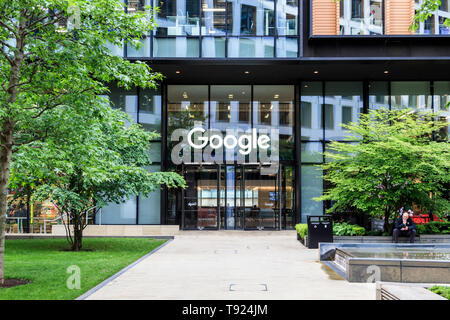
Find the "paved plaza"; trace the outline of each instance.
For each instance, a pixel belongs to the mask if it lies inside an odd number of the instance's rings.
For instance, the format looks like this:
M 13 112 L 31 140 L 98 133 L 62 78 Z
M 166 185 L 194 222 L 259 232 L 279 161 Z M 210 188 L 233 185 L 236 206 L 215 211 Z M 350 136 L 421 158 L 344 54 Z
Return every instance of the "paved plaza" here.
M 375 299 L 376 293 L 375 283 L 349 283 L 318 261 L 318 249 L 307 249 L 297 241 L 295 231 L 261 232 L 231 231 L 214 231 L 210 232 L 184 231 L 169 243 L 90 295 L 86 299 L 177 299 L 222 299 L 226 300 L 269 299 Z

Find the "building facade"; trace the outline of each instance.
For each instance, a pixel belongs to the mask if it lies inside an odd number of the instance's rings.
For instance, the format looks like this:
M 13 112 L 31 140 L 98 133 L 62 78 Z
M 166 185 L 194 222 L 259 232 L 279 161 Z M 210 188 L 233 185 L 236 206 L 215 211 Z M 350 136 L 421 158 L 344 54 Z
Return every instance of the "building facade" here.
M 112 105 L 125 111 L 146 129 L 160 133 L 160 139 L 152 142 L 150 152 L 153 163 L 149 171 L 172 170 L 184 176 L 188 187 L 183 190 L 161 190 L 147 197 L 135 197 L 120 205 L 112 204 L 102 209 L 95 219 L 95 224 L 144 225 L 179 225 L 182 230 L 269 230 L 292 229 L 296 223 L 305 222 L 307 215 L 322 215 L 330 204 L 315 201 L 326 189 L 321 170 L 316 165 L 328 161 L 322 154 L 332 139 L 356 144 L 340 124 L 358 121 L 359 115 L 380 108 L 440 111 L 443 118 L 450 119 L 450 29 L 443 22 L 450 17 L 449 0 L 443 0 L 438 10 L 415 31 L 409 27 L 420 0 L 242 0 L 127 0 L 127 11 L 145 10 L 145 6 L 158 6 L 159 10 L 153 13 L 158 26 L 152 33 L 142 38 L 142 47 L 136 50 L 125 44 L 121 47 L 110 47 L 114 53 L 128 59 L 148 62 L 154 71 L 160 72 L 166 77 L 158 90 L 136 88 L 128 91 L 111 86 L 110 98 Z

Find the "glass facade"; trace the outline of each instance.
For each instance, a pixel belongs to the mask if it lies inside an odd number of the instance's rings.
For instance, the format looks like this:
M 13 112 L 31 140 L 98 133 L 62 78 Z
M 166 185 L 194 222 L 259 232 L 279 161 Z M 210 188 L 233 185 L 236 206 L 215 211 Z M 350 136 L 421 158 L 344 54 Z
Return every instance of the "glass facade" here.
M 323 155 L 329 142 L 334 140 L 357 144 L 358 137 L 352 137 L 342 128 L 342 124 L 358 121 L 361 113 L 380 108 L 396 109 L 411 108 L 418 111 L 433 111 L 440 112 L 439 118 L 450 123 L 450 81 L 306 81 L 293 85 L 169 85 L 161 87 L 166 94 L 163 100 L 160 91 L 135 89 L 127 91 L 112 87 L 110 97 L 112 105 L 127 112 L 133 120 L 142 124 L 148 130 L 164 133 L 165 126 L 168 134 L 165 138 L 151 143 L 150 154 L 153 164 L 148 170 L 157 171 L 164 167 L 179 173 L 186 179 L 187 189 L 181 190 L 156 191 L 147 198 L 136 197 L 122 204 L 110 204 L 96 218 L 96 224 L 167 224 L 180 225 L 181 229 L 208 230 L 268 230 L 291 229 L 297 223 L 306 221 L 306 215 L 322 215 L 331 204 L 314 201 L 315 197 L 321 196 L 327 187 L 322 178 L 323 172 L 316 166 L 330 160 Z M 448 136 L 448 125 L 439 134 L 438 139 Z
M 293 58 L 298 57 L 299 49 L 299 14 L 300 10 L 298 0 L 179 0 L 173 1 L 151 0 L 129 0 L 127 4 L 127 12 L 132 13 L 138 10 L 145 10 L 145 6 L 158 7 L 153 16 L 158 26 L 150 35 L 146 35 L 141 40 L 142 46 L 136 50 L 130 45 L 125 45 L 124 55 L 131 58 L 153 57 L 158 58 L 254 58 Z M 110 48 L 115 54 L 121 55 L 121 48 Z
M 136 88 L 131 90 L 126 90 L 112 86 L 110 88 L 109 98 L 112 107 L 120 109 L 128 114 L 134 123 L 140 123 L 144 129 L 161 134 L 161 124 L 162 100 L 161 89 L 156 90 Z M 112 203 L 102 209 L 96 214 L 95 221 L 96 224 L 161 224 L 161 212 L 160 208 L 161 198 L 161 191 L 156 191 L 147 197 L 140 196 L 132 198 L 121 204 Z M 149 147 L 149 155 L 153 165 L 147 169 L 151 172 L 161 170 L 161 139 L 152 141 Z

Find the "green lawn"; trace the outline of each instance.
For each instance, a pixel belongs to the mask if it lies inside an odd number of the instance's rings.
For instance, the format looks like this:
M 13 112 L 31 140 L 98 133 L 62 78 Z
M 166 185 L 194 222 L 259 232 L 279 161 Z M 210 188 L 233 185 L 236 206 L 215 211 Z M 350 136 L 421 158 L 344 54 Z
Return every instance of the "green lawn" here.
M 6 278 L 17 278 L 31 280 L 32 283 L 11 288 L 0 288 L 0 300 L 27 299 L 74 299 L 146 254 L 166 241 L 142 238 L 86 238 L 83 243 L 84 249 L 89 249 L 94 251 L 71 252 L 62 250 L 68 248 L 68 242 L 64 239 L 6 240 L 5 265 Z M 70 274 L 66 273 L 68 266 L 77 265 L 81 271 L 81 289 L 68 289 L 66 283 Z
M 435 293 L 440 295 L 450 300 L 450 286 L 435 286 L 429 289 L 430 290 Z

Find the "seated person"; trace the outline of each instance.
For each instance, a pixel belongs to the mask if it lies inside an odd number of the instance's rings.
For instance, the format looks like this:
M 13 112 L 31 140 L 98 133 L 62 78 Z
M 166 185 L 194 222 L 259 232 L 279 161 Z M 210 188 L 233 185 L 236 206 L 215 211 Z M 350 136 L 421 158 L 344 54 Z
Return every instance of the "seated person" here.
M 416 232 L 416 228 L 414 223 L 410 217 L 408 212 L 404 212 L 401 217 L 397 220 L 393 233 L 394 242 L 398 244 L 398 238 L 400 235 L 403 236 L 409 236 L 410 238 L 410 243 L 414 243 Z

